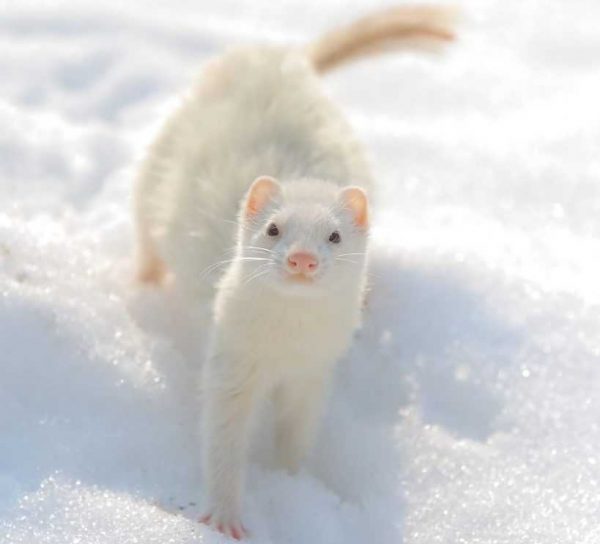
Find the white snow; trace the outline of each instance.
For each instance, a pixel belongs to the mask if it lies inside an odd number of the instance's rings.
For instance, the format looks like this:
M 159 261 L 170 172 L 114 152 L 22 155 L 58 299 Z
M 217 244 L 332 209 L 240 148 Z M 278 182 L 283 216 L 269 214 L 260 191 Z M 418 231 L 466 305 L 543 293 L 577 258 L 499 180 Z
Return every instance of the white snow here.
M 332 74 L 322 82 L 346 112 L 371 153 L 379 184 L 375 216 L 372 285 L 363 327 L 350 354 L 342 361 L 315 452 L 303 472 L 294 477 L 269 469 L 269 429 L 261 430 L 250 469 L 245 522 L 256 543 L 596 544 L 600 542 L 600 280 L 600 5 L 594 0 L 464 0 L 460 41 L 442 57 L 389 56 L 365 61 Z M 301 43 L 327 28 L 347 21 L 383 2 L 303 0 L 270 1 L 71 2 L 4 2 L 0 19 L 0 543 L 4 544 L 92 544 L 225 542 L 224 538 L 195 522 L 202 494 L 199 456 L 197 379 L 203 327 L 193 325 L 184 304 L 171 293 L 141 290 L 132 284 L 130 192 L 137 161 L 178 94 L 187 88 L 204 60 L 227 45 L 260 41 Z

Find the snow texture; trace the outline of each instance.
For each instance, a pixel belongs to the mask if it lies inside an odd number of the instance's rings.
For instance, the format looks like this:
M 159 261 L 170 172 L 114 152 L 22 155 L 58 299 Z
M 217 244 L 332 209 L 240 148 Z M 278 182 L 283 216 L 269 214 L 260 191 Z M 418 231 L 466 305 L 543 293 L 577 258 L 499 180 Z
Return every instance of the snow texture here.
M 370 152 L 379 185 L 374 215 L 372 283 L 364 324 L 349 355 L 341 362 L 316 449 L 305 469 L 295 477 L 268 468 L 272 452 L 267 428 L 260 430 L 251 465 L 244 521 L 256 543 L 600 544 L 600 107 L 600 6 L 596 0 L 464 0 L 460 41 L 444 56 L 391 55 L 348 66 L 323 79 L 324 86 L 345 111 Z M 132 282 L 131 182 L 140 157 L 166 114 L 193 80 L 203 61 L 228 45 L 244 43 L 304 43 L 319 32 L 380 6 L 382 2 L 304 0 L 270 1 L 72 2 L 4 2 L 0 19 L 0 538 L 1 544 L 218 543 L 226 539 L 196 522 L 203 491 L 199 455 L 197 383 L 206 307 L 192 312 L 174 293 L 138 288 Z

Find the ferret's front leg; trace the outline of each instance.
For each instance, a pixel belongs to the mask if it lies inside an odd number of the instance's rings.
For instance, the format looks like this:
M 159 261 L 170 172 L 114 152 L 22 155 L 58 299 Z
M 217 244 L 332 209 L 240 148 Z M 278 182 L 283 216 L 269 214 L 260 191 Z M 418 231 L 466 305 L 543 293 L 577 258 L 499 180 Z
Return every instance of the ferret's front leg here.
M 327 377 L 322 377 L 280 385 L 275 394 L 276 424 L 275 431 L 278 465 L 292 473 L 297 472 L 302 462 L 312 447 L 322 413 L 327 388 L 329 381 Z
M 200 519 L 219 531 L 239 540 L 246 534 L 240 518 L 250 420 L 255 404 L 257 393 L 254 380 L 248 378 L 231 375 L 227 368 L 214 368 L 215 365 L 225 365 L 225 361 L 212 361 L 206 364 L 214 366 L 206 370 L 204 388 L 204 470 L 206 486 L 206 514 Z

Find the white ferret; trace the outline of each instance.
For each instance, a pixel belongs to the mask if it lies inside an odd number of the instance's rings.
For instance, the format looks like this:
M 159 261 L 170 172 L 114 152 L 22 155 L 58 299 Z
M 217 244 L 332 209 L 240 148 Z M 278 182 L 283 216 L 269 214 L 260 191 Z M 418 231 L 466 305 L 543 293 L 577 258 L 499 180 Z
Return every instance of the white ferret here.
M 359 322 L 365 285 L 369 220 L 367 191 L 371 185 L 371 176 L 361 147 L 338 109 L 322 94 L 318 75 L 349 59 L 391 46 L 432 45 L 452 39 L 448 9 L 429 6 L 406 6 L 369 16 L 344 29 L 332 32 L 304 49 L 277 47 L 245 47 L 227 53 L 208 64 L 201 80 L 168 122 L 151 148 L 135 188 L 135 209 L 137 222 L 139 279 L 159 283 L 170 268 L 178 285 L 192 296 L 213 288 L 203 274 L 215 263 L 219 263 L 233 246 L 233 257 L 216 287 L 212 341 L 203 376 L 206 509 L 203 521 L 237 540 L 245 534 L 240 515 L 248 435 L 257 402 L 272 394 L 276 412 L 275 436 L 280 466 L 294 472 L 312 444 L 333 366 L 348 347 Z

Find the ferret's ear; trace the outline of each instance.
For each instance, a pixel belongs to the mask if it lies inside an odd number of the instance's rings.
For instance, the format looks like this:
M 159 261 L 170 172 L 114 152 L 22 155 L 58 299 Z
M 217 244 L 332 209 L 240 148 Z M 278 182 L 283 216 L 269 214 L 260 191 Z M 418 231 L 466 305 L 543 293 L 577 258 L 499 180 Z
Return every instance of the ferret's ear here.
M 277 180 L 269 176 L 260 176 L 253 182 L 248 191 L 244 208 L 244 215 L 249 218 L 254 217 L 263 210 L 265 206 L 279 195 L 281 188 Z
M 339 198 L 342 206 L 352 212 L 355 224 L 360 227 L 367 229 L 369 221 L 368 204 L 368 199 L 364 190 L 359 187 L 351 186 L 345 188 L 340 191 Z

